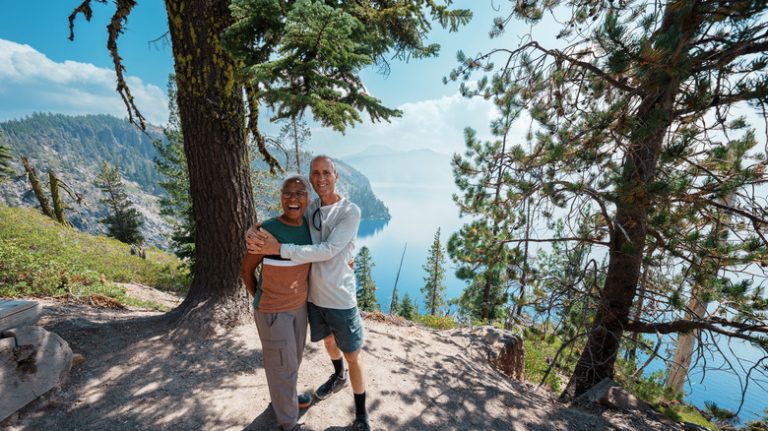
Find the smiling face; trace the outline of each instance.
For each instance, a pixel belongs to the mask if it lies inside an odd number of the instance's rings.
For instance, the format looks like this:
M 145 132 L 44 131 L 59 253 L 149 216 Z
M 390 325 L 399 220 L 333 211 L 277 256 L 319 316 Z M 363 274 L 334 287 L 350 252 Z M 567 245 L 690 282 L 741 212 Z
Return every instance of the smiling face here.
M 335 185 L 338 179 L 338 175 L 333 164 L 330 159 L 323 157 L 319 157 L 312 160 L 310 167 L 310 181 L 315 191 L 324 205 L 335 201 Z
M 309 192 L 303 182 L 299 180 L 288 180 L 283 186 L 281 193 L 281 200 L 283 211 L 282 217 L 284 221 L 295 224 L 300 225 L 308 204 L 308 196 Z

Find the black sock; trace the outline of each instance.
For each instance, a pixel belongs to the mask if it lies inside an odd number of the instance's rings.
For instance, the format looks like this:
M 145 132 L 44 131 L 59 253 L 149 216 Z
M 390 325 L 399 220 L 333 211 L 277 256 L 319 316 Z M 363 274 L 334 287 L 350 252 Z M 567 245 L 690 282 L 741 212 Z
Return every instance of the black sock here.
M 335 375 L 338 377 L 342 377 L 343 373 L 343 360 L 344 359 L 340 358 L 336 360 L 332 360 L 333 365 L 335 370 Z
M 367 417 L 367 413 L 365 403 L 366 393 L 364 392 L 361 394 L 354 394 L 355 407 L 356 413 L 356 417 Z

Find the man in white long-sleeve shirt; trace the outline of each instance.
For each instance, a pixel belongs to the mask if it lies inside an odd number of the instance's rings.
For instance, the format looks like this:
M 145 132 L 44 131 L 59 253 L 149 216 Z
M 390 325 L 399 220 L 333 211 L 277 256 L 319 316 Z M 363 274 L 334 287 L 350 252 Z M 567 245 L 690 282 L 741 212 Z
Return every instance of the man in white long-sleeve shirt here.
M 365 385 L 361 351 L 363 344 L 363 325 L 357 308 L 355 275 L 348 263 L 354 258 L 354 242 L 360 222 L 360 208 L 334 191 L 339 176 L 331 158 L 322 155 L 313 158 L 310 164 L 310 181 L 319 198 L 314 200 L 307 209 L 306 215 L 309 222 L 313 245 L 281 244 L 266 231 L 250 229 L 247 236 L 248 249 L 250 253 L 263 254 L 278 254 L 295 262 L 312 262 L 309 281 L 308 314 L 312 342 L 323 340 L 335 370 L 329 379 L 314 391 L 315 398 L 324 399 L 346 386 L 348 380 L 343 365 L 344 358 L 349 366 L 349 375 L 354 395 L 356 415 L 353 430 L 370 430 L 365 403 Z

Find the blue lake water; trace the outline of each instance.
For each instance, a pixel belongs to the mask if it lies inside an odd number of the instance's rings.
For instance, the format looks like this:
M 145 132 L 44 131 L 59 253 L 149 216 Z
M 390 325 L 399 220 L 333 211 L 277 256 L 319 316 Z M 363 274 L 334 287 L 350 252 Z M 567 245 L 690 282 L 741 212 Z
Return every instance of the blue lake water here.
M 400 300 L 407 292 L 412 299 L 422 305 L 420 288 L 424 285 L 425 272 L 422 267 L 426 261 L 427 255 L 437 229 L 441 228 L 441 242 L 445 245 L 450 234 L 458 230 L 462 224 L 451 196 L 454 191 L 453 187 L 437 186 L 414 186 L 398 184 L 379 184 L 373 184 L 374 192 L 389 208 L 392 217 L 388 223 L 376 222 L 362 222 L 359 230 L 357 249 L 363 246 L 369 247 L 375 265 L 371 273 L 377 286 L 377 296 L 384 312 L 388 311 L 397 273 L 404 247 L 406 248 L 397 288 Z M 466 284 L 454 276 L 455 270 L 446 256 L 446 293 L 449 298 L 458 297 Z
M 451 196 L 457 192 L 453 186 L 374 183 L 373 188 L 376 194 L 388 207 L 392 216 L 389 222 L 363 222 L 360 227 L 357 248 L 366 246 L 370 249 L 374 264 L 372 274 L 377 287 L 377 296 L 384 312 L 388 311 L 397 272 L 404 246 L 407 246 L 397 287 L 398 296 L 401 300 L 406 292 L 418 302 L 423 312 L 422 289 L 426 272 L 422 269 L 437 228 L 441 228 L 441 241 L 444 245 L 450 235 L 458 231 L 463 223 Z M 725 371 L 707 371 L 702 382 L 701 366 L 693 369 L 691 383 L 686 386 L 686 400 L 703 409 L 705 401 L 715 401 L 721 407 L 737 410 L 741 399 L 741 390 L 746 372 L 737 364 L 732 351 L 745 360 L 743 364 L 746 369 L 763 357 L 760 350 L 738 339 L 728 343 L 719 339 L 717 344 L 727 355 L 736 368 L 740 370 L 738 376 Z M 768 381 L 749 383 L 743 408 L 739 416 L 742 422 L 760 418 L 764 409 L 768 407 Z M 455 267 L 446 258 L 446 294 L 449 299 L 460 295 L 467 283 L 454 277 Z M 665 367 L 662 361 L 654 360 L 646 370 L 647 374 Z M 722 366 L 723 359 L 707 357 L 708 368 Z

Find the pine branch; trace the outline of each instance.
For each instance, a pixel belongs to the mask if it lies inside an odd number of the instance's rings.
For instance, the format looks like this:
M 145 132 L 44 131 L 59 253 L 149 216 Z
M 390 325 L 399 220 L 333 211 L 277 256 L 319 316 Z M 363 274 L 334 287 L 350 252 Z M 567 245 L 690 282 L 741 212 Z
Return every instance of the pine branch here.
M 723 68 L 723 66 L 730 63 L 736 59 L 745 55 L 758 54 L 768 51 L 768 41 L 764 40 L 763 41 L 754 41 L 751 43 L 744 43 L 729 45 L 714 53 L 706 52 L 698 57 L 693 59 L 694 64 L 701 64 L 703 65 L 692 70 L 693 74 L 713 70 L 718 70 Z M 760 36 L 765 40 L 766 35 Z
M 107 47 L 113 60 L 114 68 L 117 79 L 117 91 L 124 103 L 128 112 L 128 118 L 129 122 L 138 126 L 142 131 L 146 131 L 145 117 L 141 113 L 135 103 L 134 98 L 124 76 L 125 69 L 118 51 L 118 39 L 123 30 L 123 26 L 136 3 L 134 0 L 116 0 L 116 9 L 107 27 L 108 33 Z M 92 10 L 90 6 L 91 0 L 86 0 L 70 14 L 69 18 L 70 40 L 74 40 L 74 21 L 79 14 L 83 14 L 87 21 L 90 21 L 92 17 Z M 96 0 L 97 2 L 107 4 L 107 0 Z
M 571 242 L 588 243 L 600 245 L 605 246 L 610 246 L 611 242 L 600 241 L 582 237 L 562 237 L 558 238 L 552 238 L 542 239 L 536 238 L 508 239 L 500 240 L 501 243 L 521 243 L 525 242 L 544 243 Z
M 251 85 L 244 85 L 248 107 L 247 128 L 250 133 L 257 144 L 257 147 L 264 160 L 269 166 L 271 175 L 277 171 L 284 172 L 284 170 L 277 159 L 271 154 L 266 146 L 265 138 L 261 133 L 258 126 L 259 103 L 258 90 Z
M 642 333 L 658 333 L 662 334 L 679 333 L 687 333 L 696 330 L 707 330 L 724 335 L 751 341 L 760 341 L 759 337 L 747 334 L 748 332 L 753 333 L 768 334 L 768 325 L 764 324 L 750 324 L 732 321 L 718 317 L 712 316 L 705 319 L 681 319 L 668 322 L 661 322 L 657 323 L 633 321 L 627 323 L 624 327 L 625 330 Z M 722 327 L 726 327 L 734 330 L 726 329 Z

